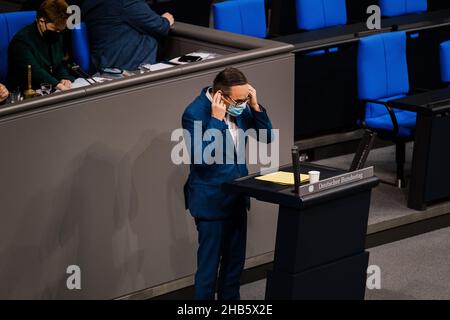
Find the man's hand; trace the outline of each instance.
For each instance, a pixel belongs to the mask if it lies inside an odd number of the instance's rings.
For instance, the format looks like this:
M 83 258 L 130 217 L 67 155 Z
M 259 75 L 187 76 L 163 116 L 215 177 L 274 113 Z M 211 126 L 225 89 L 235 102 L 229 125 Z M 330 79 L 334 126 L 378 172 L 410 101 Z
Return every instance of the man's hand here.
M 249 88 L 249 93 L 250 99 L 249 103 L 251 108 L 256 111 L 259 112 L 261 112 L 262 111 L 258 103 L 256 89 L 249 84 L 248 86 Z
M 171 27 L 172 27 L 175 21 L 173 15 L 167 12 L 163 14 L 162 13 L 162 17 L 168 20 Z
M 7 99 L 9 95 L 9 91 L 7 89 L 4 85 L 0 84 L 0 102 L 2 102 Z
M 64 79 L 60 81 L 56 87 L 57 89 L 61 91 L 65 91 L 71 89 L 72 85 L 72 82 L 69 80 L 64 80 Z
M 212 117 L 213 117 L 221 121 L 225 118 L 226 110 L 226 106 L 222 99 L 222 93 L 219 91 L 214 94 L 212 101 L 212 109 L 211 113 Z

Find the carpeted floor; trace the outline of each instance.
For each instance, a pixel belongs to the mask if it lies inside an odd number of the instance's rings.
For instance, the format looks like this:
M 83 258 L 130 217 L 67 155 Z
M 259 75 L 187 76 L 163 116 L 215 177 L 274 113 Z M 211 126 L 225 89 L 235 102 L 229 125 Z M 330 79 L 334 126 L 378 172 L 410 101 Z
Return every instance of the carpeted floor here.
M 372 195 L 371 207 L 369 217 L 369 224 L 373 224 L 384 221 L 389 220 L 417 212 L 417 211 L 407 208 L 406 204 L 407 198 L 407 189 L 400 189 L 392 185 L 381 183 L 378 187 L 373 190 Z M 366 166 L 374 166 L 376 176 L 382 180 L 394 183 L 396 174 L 395 155 L 395 146 L 372 150 L 366 162 Z M 324 165 L 348 170 L 351 164 L 354 154 L 317 161 L 316 163 Z M 410 172 L 413 146 L 411 142 L 407 147 L 405 169 L 405 173 L 408 178 Z
M 381 269 L 381 289 L 366 290 L 366 299 L 370 300 L 389 299 L 450 299 L 450 227 L 370 249 L 370 258 L 369 265 L 378 265 Z M 419 212 L 407 208 L 406 204 L 407 194 L 407 189 L 402 190 L 394 186 L 386 184 L 381 184 L 373 190 L 369 220 L 370 225 Z M 395 182 L 396 167 L 395 162 L 395 147 L 387 147 L 371 151 L 365 166 L 375 166 L 375 173 L 381 180 Z M 264 299 L 266 279 L 245 285 L 241 289 L 242 299 Z M 347 155 L 318 161 L 317 163 L 348 170 L 354 155 Z M 407 157 L 405 165 L 405 175 L 409 176 L 412 156 L 413 144 L 409 143 L 407 147 Z
M 436 299 L 450 299 L 450 227 L 371 249 L 369 249 L 370 255 L 369 265 L 378 265 L 381 270 L 381 289 L 366 290 L 366 300 Z M 241 296 L 243 300 L 260 300 L 264 299 L 266 279 L 241 286 Z

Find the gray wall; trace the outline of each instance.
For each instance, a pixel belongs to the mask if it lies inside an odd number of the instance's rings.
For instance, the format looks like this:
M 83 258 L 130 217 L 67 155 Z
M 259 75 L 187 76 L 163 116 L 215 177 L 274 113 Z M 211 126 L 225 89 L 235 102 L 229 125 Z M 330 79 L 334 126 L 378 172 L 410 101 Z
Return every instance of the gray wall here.
M 22 113 L 3 116 L 0 120 L 0 192 L 1 214 L 0 235 L 0 299 L 46 299 L 51 298 L 70 299 L 74 298 L 103 299 L 113 298 L 189 276 L 195 272 L 197 241 L 193 220 L 184 209 L 182 188 L 188 173 L 188 166 L 175 166 L 169 157 L 174 143 L 169 141 L 172 130 L 179 127 L 182 112 L 204 86 L 208 86 L 221 67 L 131 87 L 127 89 L 105 92 L 51 105 Z M 258 90 L 260 102 L 267 107 L 275 128 L 281 128 L 281 163 L 289 162 L 289 149 L 293 141 L 294 57 L 289 54 L 281 54 L 238 64 Z M 248 257 L 254 257 L 274 250 L 277 211 L 274 206 L 253 202 L 249 216 Z M 82 291 L 69 291 L 66 287 L 66 267 L 73 264 L 80 265 L 82 273 Z

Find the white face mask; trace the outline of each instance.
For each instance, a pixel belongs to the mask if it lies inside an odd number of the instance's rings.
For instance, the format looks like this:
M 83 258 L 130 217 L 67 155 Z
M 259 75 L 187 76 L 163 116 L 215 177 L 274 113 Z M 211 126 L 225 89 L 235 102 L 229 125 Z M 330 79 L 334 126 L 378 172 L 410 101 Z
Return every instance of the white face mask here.
M 236 117 L 241 115 L 245 109 L 248 103 L 244 102 L 243 103 L 235 105 L 229 105 L 226 112 L 232 116 Z

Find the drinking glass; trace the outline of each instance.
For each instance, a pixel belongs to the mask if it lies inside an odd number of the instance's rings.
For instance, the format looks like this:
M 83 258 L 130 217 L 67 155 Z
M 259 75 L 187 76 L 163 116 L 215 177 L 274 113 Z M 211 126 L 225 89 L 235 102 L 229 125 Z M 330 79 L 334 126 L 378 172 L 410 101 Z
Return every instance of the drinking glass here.
M 16 91 L 14 91 L 10 92 L 9 99 L 8 97 L 8 102 L 12 104 L 15 103 L 19 102 L 23 100 L 23 98 L 22 94 L 20 90 Z
M 52 84 L 46 83 L 42 83 L 41 86 L 41 91 L 43 95 L 47 95 L 51 94 L 52 90 Z

